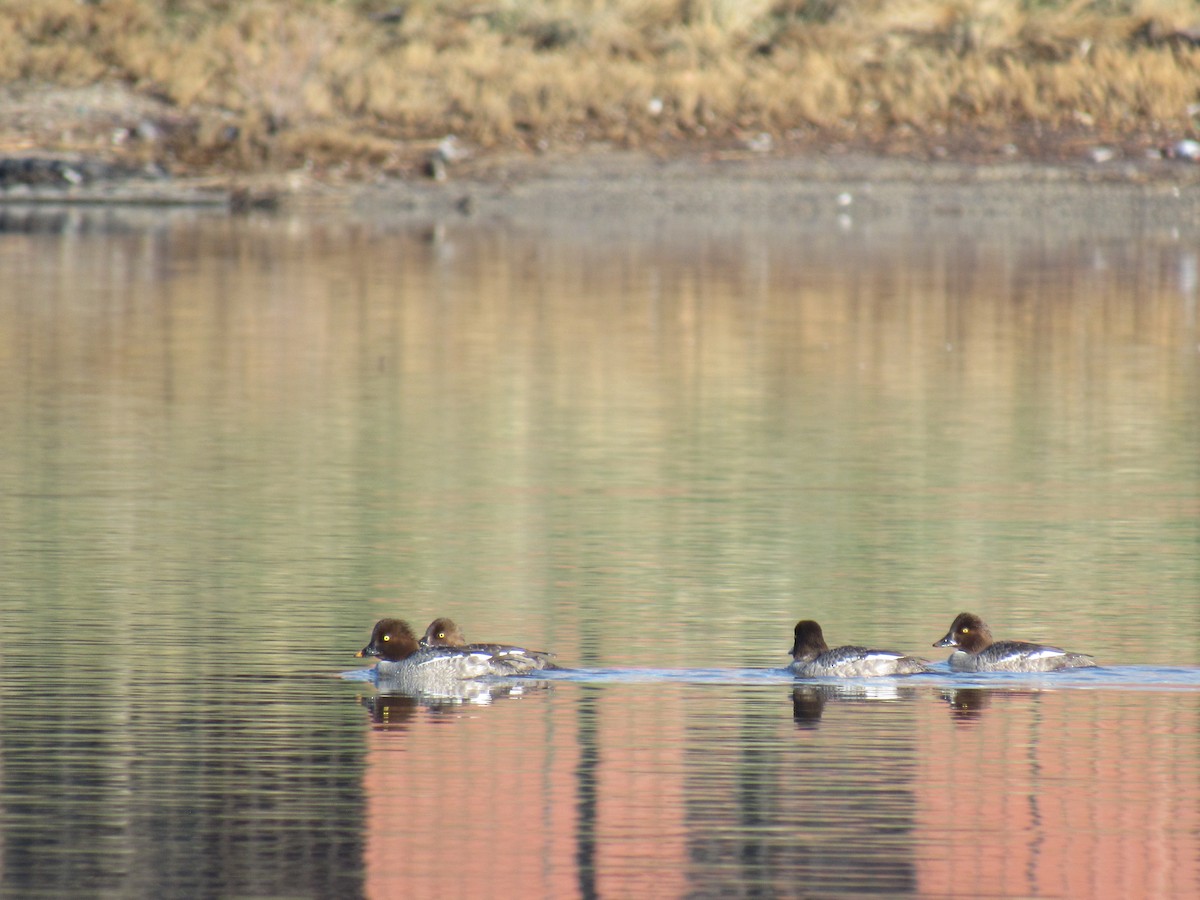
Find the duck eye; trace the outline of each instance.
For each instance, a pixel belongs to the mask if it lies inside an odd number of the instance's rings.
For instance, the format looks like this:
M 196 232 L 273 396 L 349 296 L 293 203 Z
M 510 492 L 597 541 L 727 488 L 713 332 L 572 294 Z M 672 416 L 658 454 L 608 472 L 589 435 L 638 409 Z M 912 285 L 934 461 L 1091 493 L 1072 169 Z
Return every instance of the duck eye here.
M 446 635 L 446 634 L 443 630 L 442 632 L 438 632 L 437 637 L 439 639 L 445 639 Z
M 382 641 L 386 642 L 390 641 L 391 637 L 390 634 L 385 633 L 382 637 Z
M 960 631 L 962 634 L 966 634 L 970 633 L 970 628 L 966 626 L 960 627 Z

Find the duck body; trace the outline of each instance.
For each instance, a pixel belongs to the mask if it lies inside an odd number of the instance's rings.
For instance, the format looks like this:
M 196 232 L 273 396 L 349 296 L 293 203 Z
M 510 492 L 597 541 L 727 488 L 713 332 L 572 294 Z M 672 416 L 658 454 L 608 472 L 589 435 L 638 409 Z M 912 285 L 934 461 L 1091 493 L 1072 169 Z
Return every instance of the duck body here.
M 923 660 L 893 651 L 848 645 L 830 649 L 826 643 L 819 624 L 811 620 L 801 620 L 794 628 L 795 639 L 792 651 L 793 661 L 788 667 L 789 672 L 801 677 L 875 677 L 914 674 L 930 671 Z
M 932 646 L 939 647 L 955 647 L 948 660 L 951 669 L 960 672 L 1050 672 L 1064 669 L 1095 667 L 1096 663 L 1091 656 L 1062 649 L 1054 646 L 1020 641 L 994 641 L 989 627 L 979 616 L 964 612 L 956 617 L 946 635 Z
M 447 648 L 464 649 L 487 654 L 499 660 L 520 660 L 520 665 L 529 665 L 531 670 L 552 669 L 558 668 L 552 661 L 554 654 L 546 651 L 530 649 L 515 645 L 495 643 L 468 643 L 460 627 L 451 619 L 441 616 L 430 623 L 419 643 L 422 648 Z

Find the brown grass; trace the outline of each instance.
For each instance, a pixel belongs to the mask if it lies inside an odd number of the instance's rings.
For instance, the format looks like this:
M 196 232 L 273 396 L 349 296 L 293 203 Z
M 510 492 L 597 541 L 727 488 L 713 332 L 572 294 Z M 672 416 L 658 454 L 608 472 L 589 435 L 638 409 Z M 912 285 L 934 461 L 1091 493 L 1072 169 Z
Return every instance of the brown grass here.
M 363 173 L 387 158 L 389 142 L 400 155 L 451 132 L 480 148 L 554 148 L 600 140 L 627 146 L 663 146 L 696 141 L 738 148 L 750 135 L 769 134 L 776 149 L 793 141 L 865 139 L 881 146 L 937 142 L 964 131 L 1006 142 L 1015 134 L 1067 129 L 1104 140 L 1133 136 L 1156 141 L 1196 134 L 1200 87 L 1200 9 L 1186 0 L 568 0 L 252 0 L 245 2 L 121 0 L 0 0 L 0 79 L 8 83 L 76 86 L 115 81 L 170 105 L 172 125 L 152 155 L 177 168 L 279 169 L 360 162 Z

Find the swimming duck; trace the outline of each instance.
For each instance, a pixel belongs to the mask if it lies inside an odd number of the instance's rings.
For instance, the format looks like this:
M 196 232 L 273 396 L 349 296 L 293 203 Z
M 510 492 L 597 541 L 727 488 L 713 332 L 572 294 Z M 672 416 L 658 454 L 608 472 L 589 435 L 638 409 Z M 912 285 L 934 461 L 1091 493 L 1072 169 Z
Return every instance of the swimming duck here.
M 379 660 L 375 668 L 377 682 L 398 690 L 440 691 L 464 680 L 487 676 L 504 676 L 524 674 L 539 668 L 539 660 L 524 653 L 494 653 L 466 647 L 421 647 L 409 625 L 400 619 L 386 618 L 375 623 L 369 643 L 356 656 L 361 657 L 375 657 Z
M 534 662 L 533 669 L 550 669 L 557 668 L 551 660 L 554 654 L 539 650 L 532 650 L 518 646 L 493 643 L 468 643 L 460 627 L 452 620 L 446 617 L 440 617 L 431 622 L 420 641 L 421 647 L 445 647 L 466 648 L 479 652 L 487 652 L 499 657 L 506 657 L 512 655 L 528 658 Z
M 894 651 L 873 649 L 857 646 L 846 646 L 830 649 L 824 639 L 820 624 L 811 620 L 802 620 L 796 624 L 794 631 L 795 641 L 792 650 L 793 661 L 788 668 L 793 674 L 803 677 L 833 676 L 838 677 L 870 677 L 921 673 L 929 670 L 925 662 L 915 657 L 909 657 Z
M 1053 646 L 1017 641 L 994 642 L 989 626 L 978 616 L 964 611 L 955 618 L 947 634 L 932 646 L 956 648 L 949 658 L 950 669 L 963 672 L 1006 671 L 1011 672 L 1046 672 L 1069 668 L 1093 667 L 1097 664 L 1091 656 L 1067 651 Z

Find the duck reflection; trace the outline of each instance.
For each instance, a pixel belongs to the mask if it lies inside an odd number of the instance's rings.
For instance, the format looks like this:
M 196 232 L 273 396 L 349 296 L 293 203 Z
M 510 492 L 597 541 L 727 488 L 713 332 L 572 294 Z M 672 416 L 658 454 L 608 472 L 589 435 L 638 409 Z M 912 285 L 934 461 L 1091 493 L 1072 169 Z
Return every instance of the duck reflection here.
M 970 723 L 978 721 L 981 717 L 983 712 L 991 703 L 991 691 L 979 688 L 965 688 L 953 690 L 941 691 L 942 698 L 949 705 L 952 719 L 957 722 L 964 723 Z
M 359 700 L 369 713 L 370 720 L 377 730 L 390 731 L 405 731 L 410 721 L 421 708 L 417 697 L 404 694 L 379 694 L 374 696 L 363 697 Z
M 949 705 L 952 719 L 957 723 L 969 724 L 979 721 L 985 712 L 997 698 L 1011 699 L 1021 697 L 1031 697 L 1041 692 L 1037 689 L 1002 689 L 971 687 L 941 691 L 941 698 Z
M 826 706 L 830 701 L 855 702 L 895 701 L 910 699 L 916 695 L 918 688 L 911 686 L 902 686 L 889 679 L 876 679 L 869 682 L 802 684 L 795 685 L 792 692 L 793 718 L 798 728 L 813 729 L 819 725 Z
M 548 682 L 531 679 L 518 682 L 492 683 L 473 681 L 463 682 L 450 692 L 405 691 L 390 689 L 385 680 L 379 683 L 379 693 L 361 698 L 361 702 L 368 712 L 372 723 L 378 730 L 393 731 L 404 731 L 415 716 L 422 710 L 442 714 L 464 714 L 474 708 L 488 706 L 495 702 L 523 697 L 535 692 L 549 690 L 550 686 Z

